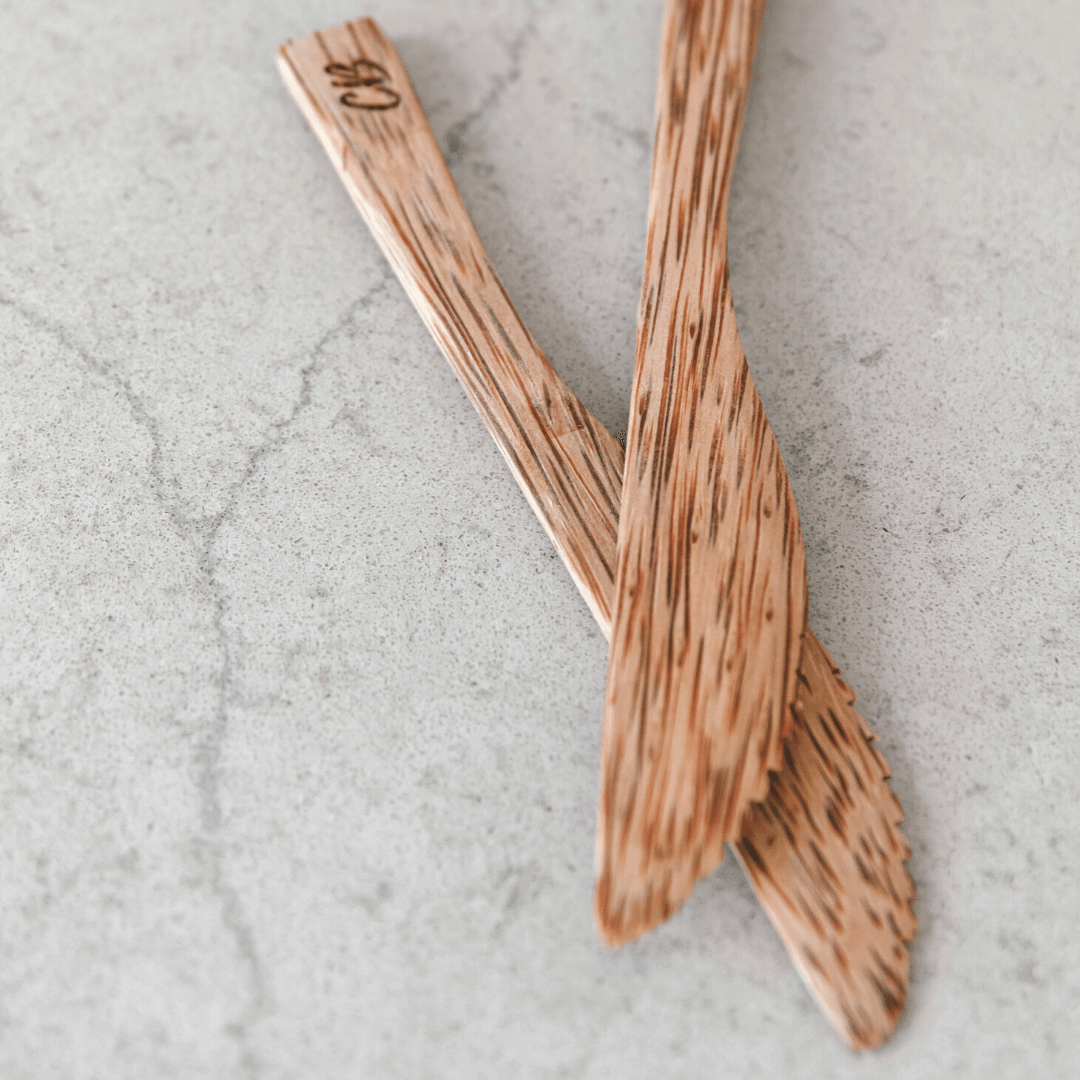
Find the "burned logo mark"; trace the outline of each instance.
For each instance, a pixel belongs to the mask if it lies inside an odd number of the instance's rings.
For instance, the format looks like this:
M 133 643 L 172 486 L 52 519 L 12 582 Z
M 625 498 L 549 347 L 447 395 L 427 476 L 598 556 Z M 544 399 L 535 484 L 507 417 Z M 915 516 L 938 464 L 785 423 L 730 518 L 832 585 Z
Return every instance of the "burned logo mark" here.
M 342 105 L 351 108 L 370 110 L 384 110 L 396 107 L 401 101 L 400 95 L 391 87 L 389 73 L 381 65 L 363 58 L 344 63 L 330 63 L 323 70 L 330 76 L 332 85 L 343 90 L 338 99 Z

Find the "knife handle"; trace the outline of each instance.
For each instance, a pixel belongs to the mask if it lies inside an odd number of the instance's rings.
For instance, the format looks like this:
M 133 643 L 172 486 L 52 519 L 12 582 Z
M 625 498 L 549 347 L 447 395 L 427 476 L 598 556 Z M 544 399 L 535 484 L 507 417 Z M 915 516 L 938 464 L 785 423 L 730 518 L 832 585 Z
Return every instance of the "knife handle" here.
M 616 507 L 620 493 L 622 449 L 610 433 L 589 413 L 552 368 L 513 307 L 472 224 L 404 66 L 392 43 L 373 20 L 363 19 L 287 42 L 278 52 L 283 79 L 315 131 L 369 228 L 484 422 L 591 609 L 601 625 L 610 625 L 611 555 L 615 548 Z

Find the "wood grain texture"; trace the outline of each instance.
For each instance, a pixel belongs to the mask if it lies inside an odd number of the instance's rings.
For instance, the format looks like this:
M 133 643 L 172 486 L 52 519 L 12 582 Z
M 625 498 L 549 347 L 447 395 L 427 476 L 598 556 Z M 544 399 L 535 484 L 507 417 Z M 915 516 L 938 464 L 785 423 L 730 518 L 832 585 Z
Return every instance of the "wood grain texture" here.
M 800 670 L 794 734 L 784 749 L 784 767 L 773 779 L 768 800 L 750 810 L 736 851 L 764 906 L 821 1008 L 855 1050 L 876 1046 L 890 1035 L 906 1002 L 908 977 L 907 943 L 916 936 L 915 887 L 904 867 L 911 850 L 897 826 L 904 816 L 899 801 L 886 783 L 889 767 L 871 742 L 875 737 L 853 707 L 854 695 L 821 642 L 808 630 Z
M 883 759 L 868 743 L 871 736 L 819 640 L 807 630 L 802 677 L 797 682 L 794 732 L 764 804 L 746 816 L 740 856 L 757 894 L 821 1007 L 855 1048 L 873 1044 L 889 1035 L 906 995 L 907 959 L 904 943 L 915 933 L 914 887 L 903 866 L 909 850 L 897 826 L 903 814 L 885 779 L 889 774 Z M 605 506 L 606 521 L 585 526 L 573 515 L 548 515 L 549 502 L 529 499 L 550 535 L 566 527 L 559 551 L 589 550 L 595 539 L 602 557 L 595 575 L 575 574 L 576 581 L 606 636 L 610 636 L 623 456 L 620 446 L 574 398 L 571 407 L 597 439 L 585 449 L 583 470 L 569 454 L 557 474 L 574 472 L 580 506 Z M 372 206 L 355 178 L 358 162 L 332 116 L 314 104 L 289 63 L 282 72 L 357 205 L 367 218 Z M 428 226 L 439 239 L 438 249 L 479 250 L 483 265 L 489 265 L 456 192 L 429 208 Z M 421 313 L 457 371 L 483 359 L 497 381 L 507 377 L 506 367 L 482 355 L 491 344 L 485 336 L 475 361 L 447 351 L 455 343 L 455 318 L 440 304 L 424 303 Z M 364 181 L 385 190 L 398 180 L 400 155 L 381 143 L 371 147 L 365 159 Z M 414 300 L 429 288 L 426 268 L 437 252 L 404 260 L 383 246 Z M 520 420 L 533 444 L 563 447 L 546 410 L 527 410 Z M 389 71 L 401 68 L 390 44 L 380 33 L 382 56 Z M 493 412 L 494 421 L 511 425 L 504 437 L 512 440 L 517 423 L 504 412 Z M 813 734 L 828 716 L 835 738 Z M 417 102 L 411 131 L 418 132 L 423 115 Z M 865 963 L 882 958 L 888 974 Z M 379 243 L 393 225 L 384 222 Z
M 603 592 L 601 582 L 611 577 L 615 535 L 614 505 L 619 496 L 618 443 L 581 405 L 550 366 L 512 306 L 473 227 L 399 55 L 377 24 L 368 18 L 289 42 L 280 48 L 279 64 L 284 80 L 319 137 L 373 234 L 488 428 L 578 586 L 591 605 Z M 595 611 L 598 618 L 610 619 L 607 608 Z
M 645 268 L 618 543 L 617 589 L 607 688 L 597 849 L 596 913 L 602 934 L 611 945 L 632 941 L 674 913 L 722 859 L 725 840 L 737 840 L 750 802 L 763 799 L 791 727 L 797 670 L 806 622 L 807 580 L 799 519 L 777 444 L 753 384 L 737 333 L 728 277 L 726 224 L 729 188 L 762 9 L 761 0 L 668 0 L 665 9 Z

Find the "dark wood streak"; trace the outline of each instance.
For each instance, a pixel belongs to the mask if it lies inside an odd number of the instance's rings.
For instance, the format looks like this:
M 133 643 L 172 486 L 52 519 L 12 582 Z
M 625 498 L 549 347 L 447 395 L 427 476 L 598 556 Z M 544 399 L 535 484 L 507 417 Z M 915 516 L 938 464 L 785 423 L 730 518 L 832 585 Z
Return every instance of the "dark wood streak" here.
M 314 94 L 306 79 L 321 77 L 318 50 L 310 65 L 303 59 L 311 38 L 282 47 L 282 74 L 408 292 L 454 369 L 560 553 L 571 551 L 570 570 L 605 634 L 610 636 L 615 564 L 629 580 L 643 580 L 646 553 L 615 550 L 624 462 L 622 451 L 607 431 L 559 381 L 541 381 L 541 390 L 520 413 L 521 422 L 558 462 L 558 472 L 579 513 L 565 512 L 525 484 L 535 482 L 531 462 L 519 457 L 515 423 L 506 413 L 523 392 L 511 366 L 529 364 L 535 345 L 518 318 L 471 226 L 429 134 L 412 150 L 407 125 L 427 124 L 392 46 L 372 22 L 362 22 L 342 45 L 343 56 L 359 42 L 408 89 L 401 108 L 397 139 L 350 145 L 344 123 Z M 904 945 L 915 934 L 914 887 L 903 866 L 910 850 L 896 826 L 903 814 L 885 780 L 888 770 L 825 649 L 809 629 L 796 684 L 795 726 L 766 799 L 745 818 L 738 854 L 758 895 L 817 1001 L 854 1047 L 873 1045 L 889 1035 L 906 997 L 907 957 Z M 516 358 L 504 341 L 474 338 L 468 309 L 454 301 L 439 277 L 444 245 L 466 252 L 476 281 L 460 279 L 461 288 L 480 283 L 482 296 L 516 349 Z M 700 817 L 715 814 L 725 798 L 726 773 L 709 773 L 698 754 L 695 783 L 710 785 L 708 803 L 678 829 L 676 817 L 652 818 L 649 840 L 665 853 L 687 842 Z M 422 202 L 434 238 L 431 253 L 410 221 L 405 198 L 388 199 L 384 190 L 429 191 L 432 200 Z M 637 754 L 628 754 L 627 732 L 616 733 L 615 758 L 630 768 L 645 758 L 645 727 L 631 733 L 638 742 Z M 669 916 L 670 876 L 660 876 L 644 895 L 646 904 Z M 642 587 L 631 588 L 627 617 L 650 625 L 654 614 Z M 843 819 L 847 842 L 833 822 L 823 831 L 815 821 L 819 810 L 828 823 L 830 799 Z M 646 701 L 654 694 L 649 669 L 642 668 L 635 696 Z M 693 686 L 706 682 L 703 645 L 693 659 Z M 714 490 L 712 509 L 726 517 L 727 487 Z M 696 709 L 691 736 L 699 740 L 710 716 Z M 733 625 L 732 604 L 716 609 L 726 635 Z M 614 791 L 601 792 L 603 813 L 616 814 Z M 412 171 L 399 178 L 393 174 L 400 154 L 412 162 Z M 731 598 L 736 568 L 734 559 L 722 596 Z M 710 454 L 723 434 L 724 424 L 713 428 Z M 643 415 L 649 412 L 649 390 L 637 401 Z M 511 391 L 500 397 L 503 378 L 509 378 Z M 335 43 L 341 40 L 341 29 L 324 35 Z M 738 392 L 740 409 L 747 377 L 744 373 Z M 858 869 L 859 863 L 873 872 L 870 882 Z M 667 773 L 654 778 L 662 789 Z M 411 184 L 418 170 L 424 182 Z

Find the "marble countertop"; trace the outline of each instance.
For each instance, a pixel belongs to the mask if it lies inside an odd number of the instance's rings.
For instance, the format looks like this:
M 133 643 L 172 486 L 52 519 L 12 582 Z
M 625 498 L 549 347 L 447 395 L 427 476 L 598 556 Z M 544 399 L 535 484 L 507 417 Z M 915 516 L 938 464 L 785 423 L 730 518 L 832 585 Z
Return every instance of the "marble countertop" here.
M 920 895 L 909 1008 L 886 1047 L 855 1058 L 819 1014 L 731 858 L 675 919 L 640 944 L 609 953 L 592 926 L 592 862 L 606 642 L 462 393 L 274 70 L 279 41 L 368 13 L 397 41 L 478 228 L 523 318 L 568 383 L 617 435 L 624 435 L 644 237 L 660 7 L 658 0 L 371 0 L 366 11 L 336 0 L 41 2 L 0 6 L 0 792 L 0 1076 L 47 1078 L 470 1078 L 1066 1078 L 1080 1070 L 1080 491 L 1080 64 L 1080 8 L 1060 1 L 769 0 L 733 194 L 730 255 L 740 332 L 798 497 L 809 558 L 812 624 L 845 671 L 894 771 Z

